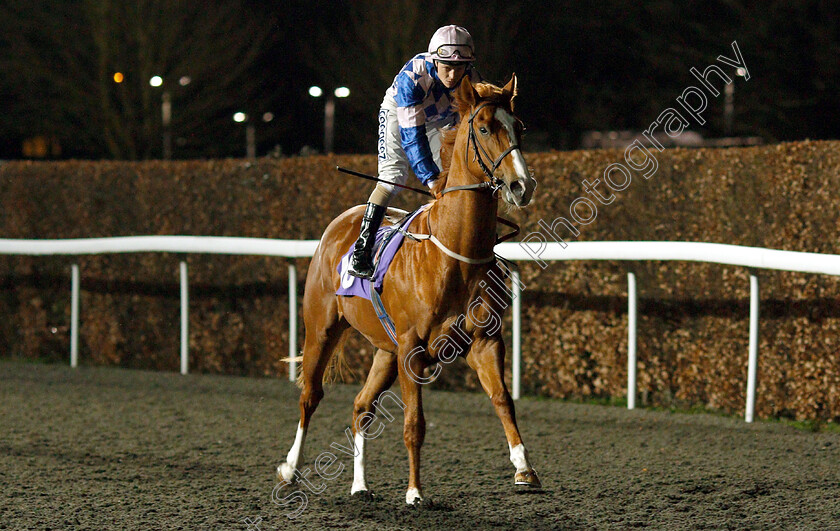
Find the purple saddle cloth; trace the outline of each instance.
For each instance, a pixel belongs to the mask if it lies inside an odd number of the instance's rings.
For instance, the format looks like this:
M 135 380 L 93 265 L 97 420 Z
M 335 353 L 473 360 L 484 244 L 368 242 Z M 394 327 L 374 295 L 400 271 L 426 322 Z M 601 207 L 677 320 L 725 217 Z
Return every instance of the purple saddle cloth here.
M 404 240 L 404 233 L 398 229 L 407 228 L 410 224 L 420 213 L 428 208 L 431 204 L 427 204 L 414 211 L 396 225 L 380 227 L 376 235 L 373 251 L 375 270 L 373 284 L 376 291 L 381 293 L 384 278 L 393 259 Z M 370 287 L 371 281 L 353 276 L 348 273 L 353 248 L 352 244 L 350 250 L 344 254 L 337 268 L 340 278 L 340 285 L 335 294 L 343 296 L 359 296 L 371 300 Z

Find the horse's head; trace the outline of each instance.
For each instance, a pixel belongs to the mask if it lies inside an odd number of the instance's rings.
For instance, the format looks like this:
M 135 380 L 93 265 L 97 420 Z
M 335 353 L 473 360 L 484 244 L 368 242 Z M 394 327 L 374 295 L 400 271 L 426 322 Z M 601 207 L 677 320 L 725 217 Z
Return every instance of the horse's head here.
M 462 122 L 458 136 L 460 141 L 466 135 L 465 157 L 468 170 L 476 177 L 489 179 L 491 183 L 501 185 L 505 202 L 516 207 L 524 207 L 530 203 L 537 183 L 530 173 L 520 149 L 521 138 L 523 127 L 521 122 L 514 114 L 514 100 L 517 94 L 517 81 L 515 73 L 503 88 L 487 83 L 472 85 L 466 76 L 461 82 L 455 94 Z

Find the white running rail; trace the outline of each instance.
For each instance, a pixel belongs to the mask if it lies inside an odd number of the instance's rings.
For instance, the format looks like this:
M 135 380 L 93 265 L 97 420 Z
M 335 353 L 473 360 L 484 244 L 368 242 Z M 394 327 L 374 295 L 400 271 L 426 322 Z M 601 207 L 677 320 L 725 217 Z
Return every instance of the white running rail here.
M 280 240 L 253 238 L 184 236 L 135 236 L 130 237 L 47 240 L 0 239 L 0 254 L 13 255 L 77 255 L 123 253 L 156 252 L 244 255 L 255 255 L 300 258 L 312 257 L 317 247 L 318 240 Z M 189 346 L 189 314 L 188 271 L 186 262 L 180 261 L 180 277 L 181 322 L 180 367 L 181 374 L 188 374 Z M 71 367 L 78 367 L 78 338 L 80 291 L 80 274 L 78 265 L 73 264 L 72 269 L 71 312 Z M 290 342 L 289 357 L 297 357 L 297 320 L 296 265 L 289 264 Z M 296 380 L 296 361 L 290 364 L 290 381 Z
M 840 255 L 798 252 L 700 242 L 576 242 L 563 244 L 541 240 L 538 246 L 527 240 L 519 243 L 504 243 L 497 246 L 497 253 L 510 260 L 536 262 L 544 267 L 548 261 L 571 260 L 693 261 L 756 268 L 832 275 L 840 275 Z M 57 240 L 30 240 L 0 239 L 0 254 L 15 255 L 73 255 L 150 252 L 193 253 L 272 256 L 292 258 L 312 257 L 318 245 L 318 240 L 279 240 L 250 238 L 183 236 L 136 236 L 130 237 Z M 759 291 L 757 276 L 750 274 L 750 301 L 748 371 L 745 416 L 746 422 L 752 422 L 754 418 L 757 367 Z M 628 409 L 635 408 L 636 381 L 636 281 L 632 271 L 628 276 Z M 513 398 L 518 399 L 520 395 L 521 355 L 520 286 L 518 272 L 514 272 L 512 285 L 513 309 Z M 180 265 L 181 281 L 181 372 L 186 375 L 188 368 L 188 287 L 186 262 Z M 72 271 L 71 336 L 71 366 L 76 367 L 78 358 L 79 277 L 78 267 L 74 265 Z M 289 266 L 290 337 L 289 356 L 297 356 L 297 313 L 296 270 L 293 264 Z M 296 366 L 294 362 L 290 367 L 290 380 L 295 380 Z

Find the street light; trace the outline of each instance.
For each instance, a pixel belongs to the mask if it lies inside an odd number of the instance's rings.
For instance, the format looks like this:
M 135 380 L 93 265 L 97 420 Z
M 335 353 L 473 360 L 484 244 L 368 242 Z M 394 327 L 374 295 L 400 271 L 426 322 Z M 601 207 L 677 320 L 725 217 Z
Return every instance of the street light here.
M 255 158 L 255 133 L 253 124 L 250 122 L 248 114 L 240 111 L 233 114 L 233 122 L 240 123 L 246 122 L 246 156 L 249 160 Z
M 172 158 L 172 134 L 171 129 L 172 107 L 172 98 L 169 90 L 164 89 L 162 93 L 161 113 L 163 136 L 163 159 L 168 160 Z M 149 84 L 153 87 L 162 87 L 164 83 L 163 77 L 156 75 L 149 79 Z M 182 76 L 179 81 L 180 86 L 187 86 L 191 81 L 190 76 Z
M 724 133 L 726 137 L 732 136 L 734 108 L 734 80 L 725 86 L 725 97 L 724 120 Z M 746 75 L 746 71 L 743 67 L 736 68 L 736 75 L 743 77 Z
M 334 131 L 335 105 L 335 101 L 333 97 L 342 98 L 348 97 L 351 94 L 349 88 L 343 86 L 335 89 L 332 94 L 328 95 L 325 102 L 324 121 L 324 154 L 332 153 L 333 149 Z M 312 86 L 309 90 L 310 96 L 317 98 L 323 94 L 323 90 L 317 86 Z
M 241 111 L 234 113 L 233 120 L 238 123 L 246 123 L 246 156 L 248 159 L 252 159 L 256 158 L 255 125 L 251 121 L 249 115 Z M 266 112 L 262 114 L 262 121 L 266 123 L 271 122 L 274 118 L 274 114 L 271 112 Z

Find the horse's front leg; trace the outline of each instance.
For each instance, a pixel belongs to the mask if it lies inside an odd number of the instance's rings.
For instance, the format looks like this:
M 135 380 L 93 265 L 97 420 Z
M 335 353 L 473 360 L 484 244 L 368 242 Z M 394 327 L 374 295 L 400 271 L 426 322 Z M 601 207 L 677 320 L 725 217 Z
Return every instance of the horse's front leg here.
M 428 363 L 423 346 L 412 345 L 413 349 L 401 347 L 398 359 L 398 373 L 403 402 L 406 406 L 404 410 L 404 442 L 408 451 L 409 465 L 409 482 L 406 497 L 406 503 L 412 505 L 423 502 L 420 479 L 420 451 L 425 437 L 425 421 L 422 404 L 421 384 L 424 380 L 423 372 Z
M 397 375 L 397 363 L 396 356 L 392 353 L 379 348 L 375 354 L 371 368 L 364 386 L 357 396 L 354 402 L 353 421 L 353 430 L 356 453 L 354 460 L 354 477 L 351 489 L 351 495 L 359 495 L 365 498 L 371 497 L 365 477 L 365 443 L 367 438 L 374 438 L 380 434 L 377 430 L 371 435 L 365 428 L 381 411 L 374 412 L 375 407 L 383 392 L 387 390 L 393 383 Z
M 515 485 L 537 488 L 541 488 L 541 483 L 528 458 L 528 453 L 522 441 L 516 421 L 514 404 L 503 378 L 505 350 L 503 341 L 497 337 L 477 338 L 467 356 L 468 363 L 477 373 L 482 386 L 488 395 L 503 426 L 509 447 L 510 453 L 510 459 L 516 469 L 515 476 Z

